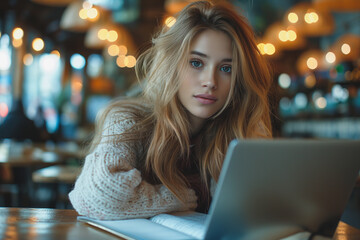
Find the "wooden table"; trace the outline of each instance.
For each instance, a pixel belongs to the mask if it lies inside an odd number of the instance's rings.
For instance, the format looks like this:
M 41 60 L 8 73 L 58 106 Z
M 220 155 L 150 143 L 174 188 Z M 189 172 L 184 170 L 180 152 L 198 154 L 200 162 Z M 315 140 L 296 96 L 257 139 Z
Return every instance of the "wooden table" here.
M 120 239 L 111 234 L 95 228 L 83 223 L 77 222 L 76 217 L 79 215 L 73 210 L 48 209 L 42 208 L 0 208 L 0 238 L 5 240 L 10 239 L 15 240 L 19 239 L 34 240 L 49 240 L 47 239 L 55 240 L 72 239 L 77 240 L 84 239 L 89 240 L 110 239 L 108 240 Z M 338 226 L 334 239 L 343 240 L 356 240 L 360 239 L 360 230 L 342 222 Z

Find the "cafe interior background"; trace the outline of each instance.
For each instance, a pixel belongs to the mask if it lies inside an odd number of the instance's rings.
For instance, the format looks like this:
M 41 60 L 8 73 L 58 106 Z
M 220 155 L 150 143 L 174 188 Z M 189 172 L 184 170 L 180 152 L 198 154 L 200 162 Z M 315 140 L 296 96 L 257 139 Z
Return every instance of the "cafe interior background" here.
M 138 54 L 149 45 L 152 34 L 163 21 L 170 27 L 176 21 L 175 14 L 191 1 L 185 0 L 6 0 L 0 2 L 0 206 L 71 208 L 67 196 L 79 172 L 84 159 L 84 149 L 92 134 L 96 113 L 112 99 L 123 96 L 135 96 L 141 92 L 134 73 L 134 68 Z M 273 66 L 274 74 L 271 101 L 274 136 L 288 138 L 309 138 L 360 139 L 360 0 L 229 0 L 238 12 L 246 16 L 256 33 L 259 50 Z

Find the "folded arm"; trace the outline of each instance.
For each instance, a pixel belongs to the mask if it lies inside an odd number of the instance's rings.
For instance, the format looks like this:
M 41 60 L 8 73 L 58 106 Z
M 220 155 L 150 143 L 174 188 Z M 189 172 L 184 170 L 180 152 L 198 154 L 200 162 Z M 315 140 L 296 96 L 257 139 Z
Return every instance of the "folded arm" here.
M 180 202 L 163 184 L 151 185 L 142 179 L 140 171 L 133 167 L 136 160 L 136 149 L 135 144 L 125 143 L 116 137 L 112 137 L 112 141 L 107 140 L 100 143 L 93 152 L 86 157 L 83 169 L 75 184 L 74 190 L 70 192 L 69 197 L 72 204 L 79 214 L 99 219 L 118 219 L 150 217 L 160 213 L 176 211 L 183 211 L 196 208 L 196 196 L 193 190 L 189 190 L 184 203 Z M 116 136 L 130 126 L 128 121 L 118 120 L 120 116 L 115 115 L 106 120 L 103 136 Z

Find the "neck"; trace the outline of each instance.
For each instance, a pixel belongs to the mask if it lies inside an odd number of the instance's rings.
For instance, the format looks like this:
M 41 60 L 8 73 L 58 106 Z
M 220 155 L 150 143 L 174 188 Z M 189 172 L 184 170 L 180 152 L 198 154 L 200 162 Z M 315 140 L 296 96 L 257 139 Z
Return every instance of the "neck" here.
M 206 120 L 207 119 L 203 119 L 192 116 L 190 116 L 190 135 L 193 136 L 194 136 L 200 131 Z

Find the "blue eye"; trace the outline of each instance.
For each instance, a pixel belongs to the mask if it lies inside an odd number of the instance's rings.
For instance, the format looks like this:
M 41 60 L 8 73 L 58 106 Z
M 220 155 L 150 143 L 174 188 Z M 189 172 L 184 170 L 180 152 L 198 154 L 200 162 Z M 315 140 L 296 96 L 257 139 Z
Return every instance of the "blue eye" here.
M 199 68 L 203 66 L 202 62 L 197 60 L 191 60 L 190 62 L 191 66 L 195 68 Z
M 231 73 L 231 68 L 232 70 L 231 66 L 223 66 L 219 69 L 222 71 L 226 73 Z

